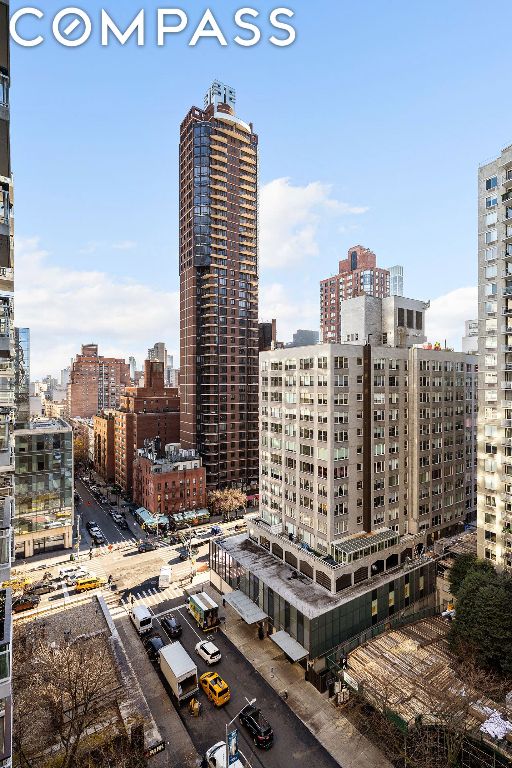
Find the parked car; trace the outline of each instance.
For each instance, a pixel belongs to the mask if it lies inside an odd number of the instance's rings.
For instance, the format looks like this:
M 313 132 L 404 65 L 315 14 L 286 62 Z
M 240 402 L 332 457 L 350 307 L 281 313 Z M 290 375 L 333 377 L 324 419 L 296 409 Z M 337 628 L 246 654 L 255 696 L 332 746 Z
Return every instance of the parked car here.
M 154 660 L 158 659 L 160 649 L 165 645 L 164 641 L 162 640 L 160 636 L 156 635 L 148 639 L 146 643 L 146 648 L 148 655 L 151 660 Z
M 14 600 L 12 606 L 12 610 L 15 614 L 23 611 L 30 610 L 35 608 L 39 605 L 40 599 L 39 595 L 25 595 Z
M 89 572 L 81 568 L 76 571 L 67 575 L 64 580 L 67 586 L 74 586 L 78 580 L 85 578 L 90 576 Z
M 222 533 L 222 528 L 218 525 L 213 525 L 211 529 L 211 535 L 217 535 L 221 533 Z
M 70 566 L 65 568 L 61 568 L 59 571 L 59 577 L 63 580 L 76 574 L 81 575 L 87 575 L 87 571 L 78 565 L 74 566 Z
M 28 595 L 40 595 L 49 593 L 54 591 L 58 589 L 58 585 L 54 582 L 46 580 L 43 580 L 32 585 L 28 591 Z
M 221 654 L 218 648 L 212 642 L 208 641 L 201 641 L 195 645 L 195 649 L 196 653 L 209 665 L 217 663 L 221 660 Z
M 262 714 L 260 709 L 248 704 L 239 714 L 240 723 L 249 731 L 255 745 L 261 748 L 268 749 L 273 745 L 273 730 Z
M 138 546 L 138 551 L 141 553 L 156 550 L 157 546 L 151 542 L 149 541 L 143 541 L 145 542 L 141 542 Z
M 207 768 L 227 768 L 226 751 L 226 742 L 222 741 L 215 744 L 206 751 L 205 756 L 205 761 Z M 242 768 L 242 763 L 239 758 L 229 764 L 229 768 Z
M 161 624 L 164 629 L 171 639 L 175 639 L 180 637 L 182 633 L 182 627 L 178 620 L 173 616 L 161 618 Z

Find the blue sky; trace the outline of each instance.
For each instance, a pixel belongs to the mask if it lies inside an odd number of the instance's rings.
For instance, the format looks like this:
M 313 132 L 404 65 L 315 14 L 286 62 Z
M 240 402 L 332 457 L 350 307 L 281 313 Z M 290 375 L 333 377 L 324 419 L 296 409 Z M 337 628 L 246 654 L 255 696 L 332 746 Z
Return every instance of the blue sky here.
M 512 21 L 511 3 L 497 0 L 490 11 L 480 0 L 436 2 L 336 0 L 282 2 L 295 11 L 296 42 L 283 49 L 268 44 L 269 25 L 262 21 L 263 40 L 252 49 L 234 44 L 233 12 L 244 4 L 225 0 L 209 4 L 230 44 L 222 49 L 215 40 L 202 40 L 192 49 L 187 44 L 206 5 L 184 0 L 175 4 L 189 13 L 189 26 L 160 49 L 155 45 L 154 20 L 158 3 L 131 2 L 79 4 L 93 19 L 93 36 L 82 48 L 60 47 L 48 34 L 52 16 L 63 3 L 45 2 L 43 22 L 25 22 L 19 27 L 28 34 L 38 27 L 49 39 L 34 49 L 12 46 L 12 144 L 18 253 L 16 322 L 31 327 L 34 377 L 64 366 L 81 342 L 98 341 L 102 352 L 141 356 L 157 339 L 166 341 L 171 351 L 178 351 L 177 272 L 178 149 L 179 123 L 192 104 L 201 105 L 205 90 L 215 77 L 237 88 L 237 114 L 253 123 L 260 137 L 261 317 L 276 316 L 285 341 L 296 327 L 318 327 L 318 280 L 336 271 L 337 261 L 356 242 L 374 249 L 381 265 L 404 264 L 406 295 L 433 300 L 428 335 L 460 344 L 463 319 L 476 313 L 476 166 L 512 142 L 512 104 L 504 87 L 510 61 L 504 32 Z M 99 46 L 98 18 L 102 6 L 120 23 L 129 21 L 142 6 L 147 10 L 146 46 Z M 278 3 L 253 3 L 264 19 Z

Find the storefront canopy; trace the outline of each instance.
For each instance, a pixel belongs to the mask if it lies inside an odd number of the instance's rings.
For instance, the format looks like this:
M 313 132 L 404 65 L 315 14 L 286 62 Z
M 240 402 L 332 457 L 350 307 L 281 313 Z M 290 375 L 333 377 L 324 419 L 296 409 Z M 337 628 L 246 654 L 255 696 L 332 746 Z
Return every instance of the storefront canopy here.
M 270 635 L 270 639 L 294 662 L 298 661 L 308 656 L 308 651 L 302 646 L 286 632 L 283 630 Z
M 264 620 L 267 616 L 249 597 L 239 590 L 231 592 L 223 596 L 225 600 L 241 617 L 247 624 L 251 625 Z

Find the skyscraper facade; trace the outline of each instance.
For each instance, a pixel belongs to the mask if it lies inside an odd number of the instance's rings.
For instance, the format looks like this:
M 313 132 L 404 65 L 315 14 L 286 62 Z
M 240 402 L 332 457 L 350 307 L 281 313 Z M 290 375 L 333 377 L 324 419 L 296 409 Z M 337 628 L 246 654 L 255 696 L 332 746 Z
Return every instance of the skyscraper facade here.
M 147 360 L 152 361 L 158 361 L 163 363 L 165 368 L 167 365 L 167 351 L 166 346 L 164 342 L 156 342 L 153 347 L 148 349 Z
M 197 448 L 203 460 L 209 488 L 236 486 L 255 493 L 258 486 L 258 301 L 257 207 L 258 139 L 251 125 L 235 115 L 235 94 L 234 89 L 215 81 L 206 94 L 203 109 L 192 107 L 180 126 L 180 348 L 181 443 L 183 448 Z
M 504 569 L 512 569 L 512 145 L 503 150 L 495 160 L 480 167 L 478 185 L 479 309 L 479 416 L 478 443 L 478 554 Z
M 364 294 L 381 298 L 390 295 L 390 276 L 388 270 L 376 266 L 376 254 L 359 244 L 350 248 L 346 259 L 340 260 L 338 274 L 320 281 L 320 318 L 321 338 L 322 342 L 332 342 L 341 343 L 343 334 L 341 323 L 341 305 L 344 300 Z
M 14 500 L 13 483 L 14 461 L 14 425 L 16 413 L 15 384 L 15 336 L 13 303 L 14 281 L 14 239 L 13 194 L 10 151 L 10 123 L 9 100 L 10 76 L 9 3 L 4 0 L 0 0 L 0 584 L 9 579 L 12 545 L 11 541 Z M 10 588 L 0 588 L 0 646 L 2 662 L 0 672 L 0 768 L 8 768 L 12 763 L 11 735 L 12 726 L 11 645 L 12 641 L 11 618 L 12 594 Z

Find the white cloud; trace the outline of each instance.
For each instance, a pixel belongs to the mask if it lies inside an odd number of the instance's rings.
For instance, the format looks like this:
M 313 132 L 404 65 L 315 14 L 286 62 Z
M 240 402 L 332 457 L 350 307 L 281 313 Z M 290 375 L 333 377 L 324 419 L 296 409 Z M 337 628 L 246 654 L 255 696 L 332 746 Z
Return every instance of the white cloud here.
M 352 206 L 331 197 L 332 186 L 316 181 L 303 186 L 293 186 L 288 178 L 278 178 L 264 185 L 260 193 L 260 261 L 262 266 L 268 268 L 279 268 L 293 265 L 309 257 L 317 257 L 319 250 L 317 238 L 322 216 L 342 216 L 363 214 L 368 208 Z
M 448 346 L 460 351 L 461 347 L 461 340 L 464 333 L 464 321 L 472 319 L 476 319 L 478 315 L 478 293 L 476 285 L 459 288 L 432 300 L 426 315 L 426 333 L 430 342 L 440 341 L 443 346 L 445 339 Z
M 124 251 L 128 250 L 132 250 L 136 248 L 137 244 L 135 241 L 129 240 L 123 240 L 112 244 L 112 249 Z
M 259 315 L 262 320 L 269 321 L 274 318 L 277 320 L 277 337 L 279 341 L 291 341 L 293 333 L 299 329 L 319 330 L 319 308 L 312 298 L 317 294 L 308 289 L 307 298 L 299 297 L 288 287 L 276 282 L 260 287 L 260 308 Z
M 53 264 L 48 253 L 41 248 L 37 238 L 16 240 L 16 275 L 15 314 L 16 324 L 31 328 L 31 376 L 36 378 L 49 372 L 56 372 L 69 363 L 70 358 L 78 352 L 82 343 L 97 342 L 100 347 L 100 353 L 128 358 L 132 353 L 140 366 L 148 348 L 158 339 L 164 337 L 171 353 L 179 349 L 179 297 L 176 291 L 157 290 L 134 280 L 122 280 L 100 271 L 77 270 Z

